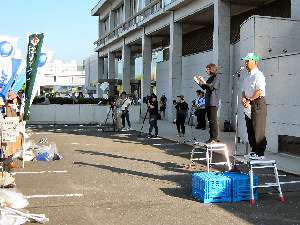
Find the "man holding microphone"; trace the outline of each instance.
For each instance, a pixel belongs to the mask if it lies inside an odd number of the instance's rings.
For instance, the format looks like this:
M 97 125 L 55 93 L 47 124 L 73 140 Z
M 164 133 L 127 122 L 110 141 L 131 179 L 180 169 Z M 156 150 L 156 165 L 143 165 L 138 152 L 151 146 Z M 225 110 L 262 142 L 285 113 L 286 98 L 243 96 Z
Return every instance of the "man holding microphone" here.
M 249 154 L 249 158 L 263 158 L 267 143 L 265 135 L 266 123 L 267 111 L 267 107 L 265 99 L 265 87 L 266 85 L 265 78 L 262 72 L 258 70 L 259 59 L 256 53 L 247 53 L 249 54 L 245 57 L 241 59 L 245 61 L 246 70 L 247 68 L 248 73 L 245 77 L 242 92 L 242 96 L 241 103 L 244 107 L 247 130 L 249 143 L 252 148 L 252 152 Z

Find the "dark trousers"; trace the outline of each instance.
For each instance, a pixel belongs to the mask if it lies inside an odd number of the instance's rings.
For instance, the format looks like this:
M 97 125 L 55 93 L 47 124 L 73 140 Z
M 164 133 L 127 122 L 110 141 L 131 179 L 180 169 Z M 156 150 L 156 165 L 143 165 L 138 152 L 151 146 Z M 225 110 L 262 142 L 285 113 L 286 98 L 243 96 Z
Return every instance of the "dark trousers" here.
M 180 127 L 181 129 L 181 131 L 184 135 L 185 133 L 185 127 L 184 123 L 185 123 L 186 116 L 179 115 L 176 120 L 177 131 L 180 132 Z
M 199 109 L 196 111 L 197 119 L 197 127 L 198 127 L 202 129 L 204 129 L 206 127 L 206 123 L 205 116 L 206 112 L 205 108 L 203 109 Z
M 154 127 L 155 129 L 155 135 L 158 135 L 158 132 L 157 119 L 158 118 L 157 115 L 150 115 L 150 122 L 149 120 L 150 126 L 149 130 L 149 134 L 150 136 Z
M 266 123 L 267 111 L 267 107 L 265 99 L 262 97 L 259 99 L 257 99 L 251 102 L 251 119 L 245 115 L 247 130 L 249 143 L 252 148 L 252 151 L 256 153 L 257 155 L 262 156 L 264 155 L 264 152 L 266 148 L 267 143 L 265 135 Z
M 124 129 L 125 125 L 125 118 L 127 122 L 128 123 L 128 127 L 131 127 L 131 124 L 129 118 L 129 113 L 127 110 L 126 113 L 124 109 L 122 112 L 121 119 L 122 117 L 122 126 Z
M 218 127 L 218 120 L 217 116 L 218 108 L 217 106 L 206 106 L 206 110 L 209 123 L 209 127 L 210 129 L 209 131 L 210 135 L 210 139 L 216 141 L 218 140 L 218 134 L 219 136 Z

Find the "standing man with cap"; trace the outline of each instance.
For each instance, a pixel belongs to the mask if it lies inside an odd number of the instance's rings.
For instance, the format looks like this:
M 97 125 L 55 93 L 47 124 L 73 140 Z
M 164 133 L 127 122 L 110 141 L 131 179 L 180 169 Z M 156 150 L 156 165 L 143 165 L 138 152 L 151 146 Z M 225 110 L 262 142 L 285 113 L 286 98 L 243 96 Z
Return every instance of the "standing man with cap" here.
M 185 125 L 184 125 L 188 109 L 188 105 L 184 100 L 184 96 L 182 95 L 177 96 L 179 99 L 179 101 L 175 107 L 177 111 L 176 112 L 176 123 L 178 134 L 177 136 L 182 137 L 184 137 L 185 133 Z M 180 133 L 180 129 L 181 127 L 181 131 Z
M 205 82 L 203 77 L 199 75 L 199 80 L 195 75 L 194 77 L 194 81 L 204 90 L 206 90 L 205 99 L 205 106 L 209 123 L 210 132 L 210 139 L 205 143 L 214 143 L 218 142 L 219 131 L 218 133 L 219 128 L 217 114 L 219 105 L 220 83 L 220 79 L 218 75 L 218 70 L 216 65 L 212 63 L 211 63 L 206 66 L 206 73 L 210 76 L 206 82 Z
M 242 91 L 242 97 L 241 102 L 244 107 L 247 130 L 249 143 L 252 148 L 252 152 L 248 156 L 256 158 L 258 157 L 263 158 L 267 143 L 265 135 L 266 123 L 267 111 L 267 107 L 265 99 L 265 87 L 266 85 L 265 78 L 262 72 L 258 70 L 259 59 L 256 53 L 250 53 L 245 57 L 241 59 L 245 61 L 246 70 L 247 68 L 248 72 L 245 78 Z

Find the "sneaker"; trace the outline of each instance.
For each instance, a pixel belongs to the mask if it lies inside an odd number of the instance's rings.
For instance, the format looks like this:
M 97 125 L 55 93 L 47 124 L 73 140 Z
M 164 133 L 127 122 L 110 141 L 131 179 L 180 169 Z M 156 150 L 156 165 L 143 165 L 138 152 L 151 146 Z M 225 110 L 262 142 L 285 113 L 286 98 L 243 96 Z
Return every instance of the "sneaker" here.
M 128 129 L 129 131 L 133 131 L 134 129 L 130 127 Z
M 258 155 L 254 152 L 250 152 L 248 155 L 244 155 L 245 158 L 248 158 L 254 160 L 264 159 L 265 157 L 264 156 L 260 156 Z
M 182 132 L 181 137 L 185 137 L 185 134 L 183 133 Z
M 154 135 L 154 138 L 158 138 L 158 135 Z
M 207 144 L 213 144 L 217 143 L 217 141 L 210 139 L 205 142 Z
M 148 137 L 146 138 L 152 138 L 154 137 L 150 134 L 146 136 Z
M 122 131 L 127 131 L 127 129 L 126 128 L 122 128 L 121 132 Z
M 178 131 L 177 137 L 181 137 L 181 133 L 179 132 Z

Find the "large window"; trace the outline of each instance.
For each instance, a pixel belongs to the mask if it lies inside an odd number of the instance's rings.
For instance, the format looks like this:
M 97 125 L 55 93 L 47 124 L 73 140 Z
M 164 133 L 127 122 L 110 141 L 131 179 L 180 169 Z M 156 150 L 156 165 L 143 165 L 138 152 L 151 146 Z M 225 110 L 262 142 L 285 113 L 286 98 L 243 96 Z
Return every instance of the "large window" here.
M 131 0 L 130 3 L 130 12 L 131 16 L 133 15 L 142 9 L 143 9 L 143 8 L 145 5 L 145 0 Z
M 109 16 L 103 23 L 103 32 L 105 35 L 108 31 L 109 33 Z
M 114 27 L 116 27 L 122 23 L 123 21 L 123 14 L 124 16 L 123 11 L 123 4 L 122 6 L 118 8 L 115 12 L 115 16 L 114 21 L 115 25 L 114 23 Z

